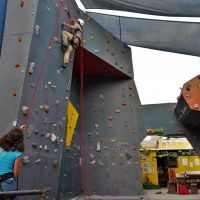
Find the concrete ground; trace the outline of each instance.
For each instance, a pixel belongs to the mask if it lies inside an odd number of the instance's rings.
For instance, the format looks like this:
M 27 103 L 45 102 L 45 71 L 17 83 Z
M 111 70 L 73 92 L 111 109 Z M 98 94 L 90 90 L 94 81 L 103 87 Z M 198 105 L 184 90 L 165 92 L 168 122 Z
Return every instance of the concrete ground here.
M 167 188 L 161 188 L 163 189 L 149 190 L 144 190 L 144 196 L 143 194 L 144 200 L 171 200 L 169 199 L 176 200 L 200 200 L 200 189 L 198 194 L 183 195 L 175 194 L 169 194 Z M 160 192 L 162 193 L 160 194 L 156 194 L 156 193 Z
M 149 190 L 144 190 L 144 195 L 140 197 L 139 196 L 135 197 L 124 196 L 119 197 L 109 196 L 91 196 L 84 199 L 83 197 L 72 198 L 71 200 L 172 200 L 200 200 L 200 189 L 198 194 L 185 195 L 173 194 L 169 194 L 167 188 L 161 188 L 163 189 Z M 161 194 L 156 194 L 156 193 L 160 193 Z

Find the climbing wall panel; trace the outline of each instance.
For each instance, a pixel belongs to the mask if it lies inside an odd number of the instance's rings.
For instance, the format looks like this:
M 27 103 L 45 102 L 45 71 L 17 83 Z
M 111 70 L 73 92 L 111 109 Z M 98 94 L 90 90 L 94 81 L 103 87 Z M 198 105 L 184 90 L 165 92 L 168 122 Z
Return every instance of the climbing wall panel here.
M 77 122 L 78 118 L 78 113 L 77 111 L 71 102 L 72 101 L 68 101 L 67 117 L 67 123 L 68 121 L 67 125 L 66 138 L 66 145 L 67 149 L 70 149 L 70 147 L 72 140 L 74 132 L 74 130 L 76 127 Z
M 19 109 L 20 102 L 27 63 L 28 59 L 31 40 L 32 36 L 33 26 L 35 18 L 35 14 L 33 15 L 31 14 L 36 12 L 37 5 L 37 1 L 28 1 L 24 7 L 20 7 L 19 2 L 20 1 L 10 0 L 7 4 L 6 20 L 5 25 L 3 41 L 1 54 L 0 65 L 0 89 L 1 93 L 0 106 L 1 119 L 0 121 L 1 131 L 1 135 L 7 131 L 11 128 L 16 125 Z M 22 18 L 26 18 L 26 22 Z M 23 21 L 25 23 L 20 23 Z
M 193 147 L 195 151 L 199 154 L 200 153 L 200 149 L 199 145 L 200 137 L 198 133 L 198 129 L 190 128 L 183 125 L 181 121 L 177 118 L 174 111 L 176 105 L 174 104 L 159 104 L 155 105 L 149 105 L 138 107 L 137 115 L 137 119 L 138 129 L 140 135 L 143 136 L 147 129 L 152 128 L 150 129 L 158 128 L 162 128 L 164 131 L 164 135 L 167 136 L 167 135 L 172 136 L 174 135 L 175 137 L 181 135 L 185 135 Z M 143 139 L 145 138 L 140 138 Z
M 70 199 L 74 197 L 80 196 L 82 194 L 81 189 L 81 176 L 80 155 L 80 118 L 79 116 L 74 132 L 72 140 L 71 147 L 69 150 L 63 149 L 61 165 L 60 172 L 59 181 L 58 179 L 59 184 L 57 196 L 57 199 Z M 70 94 L 70 101 L 74 103 L 72 104 L 79 114 L 80 113 L 79 98 L 79 82 L 77 78 L 73 77 Z
M 111 196 L 137 196 L 142 194 L 142 186 L 140 178 L 140 166 L 139 145 L 138 141 L 141 136 L 138 134 L 136 121 L 137 113 L 137 108 L 140 104 L 137 92 L 133 80 L 122 80 L 114 78 L 96 77 L 85 76 L 85 88 L 84 92 L 85 100 L 85 124 L 86 128 L 85 132 L 86 142 L 86 149 L 87 167 L 88 173 L 82 174 L 88 181 L 88 191 L 89 195 L 98 195 L 102 196 L 106 195 Z

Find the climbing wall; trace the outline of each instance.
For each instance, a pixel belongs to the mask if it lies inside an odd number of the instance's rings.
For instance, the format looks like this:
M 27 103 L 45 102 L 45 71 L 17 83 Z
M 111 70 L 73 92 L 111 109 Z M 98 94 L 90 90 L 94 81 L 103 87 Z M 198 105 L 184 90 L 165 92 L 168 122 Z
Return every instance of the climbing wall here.
M 58 182 L 60 176 L 65 174 L 63 168 L 63 173 L 60 173 L 61 164 L 61 156 L 65 153 L 66 123 L 66 118 L 67 104 L 70 93 L 73 62 L 73 53 L 68 68 L 62 72 L 58 70 L 63 61 L 63 54 L 59 46 L 53 40 L 54 35 L 58 37 L 61 35 L 60 23 L 69 19 L 66 13 L 67 1 L 62 2 L 58 0 L 47 0 L 23 1 L 9 0 L 7 7 L 7 12 L 0 65 L 1 101 L 0 99 L 1 121 L 1 134 L 3 134 L 11 128 L 23 124 L 27 124 L 27 129 L 25 133 L 25 152 L 23 158 L 22 172 L 19 178 L 19 189 L 43 189 L 47 190 L 47 198 L 57 199 Z M 37 197 L 29 197 L 29 199 L 34 199 Z M 68 178 L 68 183 L 72 180 Z
M 121 80 L 117 78 L 107 77 L 85 77 L 85 108 L 86 112 L 85 115 L 87 152 L 87 166 L 89 173 L 84 175 L 88 180 L 88 191 L 89 195 L 98 195 L 102 196 L 106 195 L 111 196 L 136 196 L 142 194 L 142 187 L 140 181 L 140 164 L 139 147 L 138 142 L 141 138 L 138 132 L 136 119 L 137 115 L 137 108 L 140 104 L 136 88 L 132 80 Z

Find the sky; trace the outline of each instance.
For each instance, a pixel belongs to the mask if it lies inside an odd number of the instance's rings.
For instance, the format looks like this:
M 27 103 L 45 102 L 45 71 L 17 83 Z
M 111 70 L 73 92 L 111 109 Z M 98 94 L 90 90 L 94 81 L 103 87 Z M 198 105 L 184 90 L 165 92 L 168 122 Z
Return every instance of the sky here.
M 140 99 L 142 105 L 164 103 L 177 103 L 177 98 L 180 94 L 180 89 L 184 83 L 188 81 L 194 77 L 200 74 L 200 58 L 195 56 L 186 55 L 168 52 L 138 47 L 130 46 L 132 51 L 132 58 L 133 64 L 134 78 Z M 80 0 L 76 0 L 79 7 L 84 11 L 91 12 L 89 11 L 100 13 L 138 18 L 142 18 L 159 20 L 193 22 L 200 22 L 200 18 L 196 17 L 173 17 L 157 16 L 127 12 L 119 11 L 102 10 L 94 9 L 86 9 L 83 5 Z

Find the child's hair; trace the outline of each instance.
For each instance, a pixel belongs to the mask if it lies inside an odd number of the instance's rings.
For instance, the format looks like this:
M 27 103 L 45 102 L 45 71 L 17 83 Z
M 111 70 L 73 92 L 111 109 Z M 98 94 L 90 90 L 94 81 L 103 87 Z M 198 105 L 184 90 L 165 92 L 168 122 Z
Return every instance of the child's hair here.
M 23 133 L 21 129 L 18 128 L 14 128 L 12 129 L 5 135 L 0 139 L 0 147 L 2 148 L 6 151 L 12 151 L 19 150 L 17 151 L 23 152 L 24 150 L 24 142 Z

